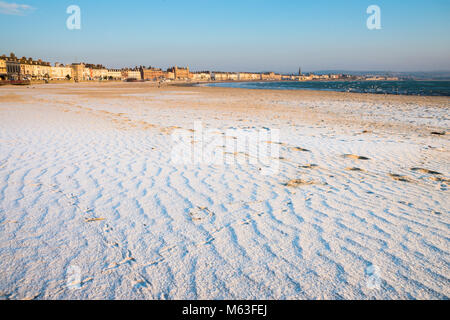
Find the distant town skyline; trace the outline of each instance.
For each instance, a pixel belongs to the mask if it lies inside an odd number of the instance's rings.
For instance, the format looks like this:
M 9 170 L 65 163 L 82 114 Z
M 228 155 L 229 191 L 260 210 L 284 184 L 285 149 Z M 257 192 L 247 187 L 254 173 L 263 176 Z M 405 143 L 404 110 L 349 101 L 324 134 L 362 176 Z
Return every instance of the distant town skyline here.
M 18 57 L 25 56 L 39 57 L 46 61 L 66 63 L 85 62 L 104 65 L 110 68 L 116 68 L 149 65 L 165 68 L 175 65 L 188 66 L 193 70 L 209 70 L 296 73 L 300 66 L 304 72 L 321 70 L 416 71 L 450 71 L 450 42 L 448 35 L 450 28 L 450 1 L 442 0 L 423 1 L 412 0 L 407 3 L 399 0 L 383 1 L 350 0 L 343 2 L 320 0 L 312 2 L 298 1 L 189 1 L 169 0 L 113 2 L 101 0 L 97 1 L 65 1 L 9 0 L 0 2 L 0 28 L 8 31 L 0 33 L 0 53 L 8 54 L 13 51 Z M 381 8 L 381 30 L 370 30 L 366 27 L 367 7 L 374 4 Z M 78 5 L 81 10 L 81 30 L 69 30 L 66 26 L 66 20 L 71 15 L 65 12 L 70 5 Z

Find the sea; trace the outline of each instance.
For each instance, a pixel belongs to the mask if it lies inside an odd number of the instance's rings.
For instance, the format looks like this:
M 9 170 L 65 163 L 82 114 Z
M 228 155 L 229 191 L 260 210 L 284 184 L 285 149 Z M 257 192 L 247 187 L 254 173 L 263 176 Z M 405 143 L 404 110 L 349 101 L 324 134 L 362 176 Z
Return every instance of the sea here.
M 256 82 L 231 82 L 209 83 L 205 86 L 225 87 L 251 89 L 293 90 L 317 90 L 328 91 L 349 92 L 379 94 L 412 95 L 425 96 L 450 96 L 450 81 L 428 81 L 407 80 L 403 81 L 304 81 Z

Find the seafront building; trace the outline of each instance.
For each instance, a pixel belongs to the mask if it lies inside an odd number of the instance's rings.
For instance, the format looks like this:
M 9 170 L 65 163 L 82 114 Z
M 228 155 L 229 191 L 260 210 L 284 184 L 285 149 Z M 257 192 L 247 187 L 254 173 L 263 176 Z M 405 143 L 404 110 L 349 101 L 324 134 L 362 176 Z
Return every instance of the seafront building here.
M 161 69 L 149 67 L 150 68 L 140 67 L 141 79 L 148 81 L 154 81 L 158 80 L 167 79 L 167 72 L 165 72 Z
M 7 73 L 6 60 L 0 59 L 0 80 L 6 80 L 7 78 Z
M 71 66 L 67 66 L 57 63 L 56 62 L 54 67 L 50 67 L 50 78 L 56 80 L 68 80 L 72 79 L 73 75 L 73 73 L 72 75 L 73 70 Z
M 72 77 L 76 82 L 84 80 L 84 64 L 80 63 L 74 63 L 70 66 L 72 70 Z
M 181 68 L 176 66 L 174 67 L 170 68 L 166 71 L 171 74 L 169 79 L 176 80 L 189 80 L 190 78 L 190 74 L 189 67 L 183 68 Z
M 7 78 L 14 79 L 14 80 L 19 79 L 21 70 L 20 67 L 20 63 L 16 56 L 12 53 L 11 53 L 9 57 L 8 57 L 4 55 L 1 56 L 0 59 L 4 61 L 4 64 L 6 67 Z
M 107 76 L 108 80 L 123 80 L 122 75 L 122 70 L 120 69 L 108 69 L 107 72 Z
M 2 78 L 17 80 L 48 80 L 52 79 L 59 80 L 72 78 L 72 70 L 70 66 L 66 66 L 56 63 L 54 67 L 51 66 L 49 62 L 45 62 L 40 59 L 38 60 L 34 60 L 30 58 L 23 57 L 19 59 L 12 53 L 8 58 L 4 55 L 0 57 L 0 66 L 6 66 L 6 78 L 1 68 L 0 69 L 0 75 L 3 74 Z
M 33 79 L 37 80 L 50 79 L 51 77 L 51 66 L 49 62 L 45 62 L 40 59 L 35 61 L 31 58 L 26 59 L 25 56 L 19 60 L 20 68 L 20 77 L 27 79 Z
M 277 81 L 281 81 L 282 80 L 282 76 L 281 74 L 277 74 L 273 72 L 267 72 L 265 73 L 261 73 L 261 80 Z M 289 75 L 289 80 L 291 80 L 291 78 Z
M 220 72 L 216 71 L 212 73 L 212 80 L 219 81 L 235 81 L 239 80 L 239 76 L 238 73 L 226 72 Z
M 261 80 L 261 74 L 259 73 L 241 72 L 239 72 L 238 75 L 238 80 L 241 81 L 252 81 Z
M 49 62 L 45 62 L 40 59 L 38 60 L 34 60 L 30 58 L 23 57 L 19 59 L 12 54 L 8 57 L 1 56 L 0 60 L 5 61 L 7 68 L 7 74 L 10 78 L 14 79 L 37 80 L 62 79 L 66 78 L 67 74 L 71 78 L 71 71 L 70 67 L 63 66 L 56 63 L 54 68 L 51 66 Z
M 201 71 L 199 72 L 191 72 L 190 75 L 191 80 L 196 81 L 210 81 L 211 79 L 211 72 L 207 71 Z
M 88 79 L 91 80 L 107 80 L 108 78 L 108 70 L 104 67 L 101 65 L 86 64 L 84 69 L 88 69 Z
M 122 78 L 126 80 L 140 80 L 142 79 L 140 70 L 137 68 L 130 69 L 126 68 L 128 69 L 122 69 Z
M 98 80 L 96 81 L 105 80 L 122 80 L 123 76 L 122 74 L 123 70 L 117 69 L 107 69 L 101 65 L 97 65 L 80 63 L 74 63 L 70 66 L 72 70 L 72 78 L 77 82 L 81 81 Z

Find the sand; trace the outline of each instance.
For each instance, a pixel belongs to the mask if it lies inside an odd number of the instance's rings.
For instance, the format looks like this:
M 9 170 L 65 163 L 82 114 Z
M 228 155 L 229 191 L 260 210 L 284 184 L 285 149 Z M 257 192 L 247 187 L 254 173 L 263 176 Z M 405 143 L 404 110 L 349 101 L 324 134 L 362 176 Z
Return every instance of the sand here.
M 450 296 L 449 241 L 449 162 L 449 98 L 357 94 L 309 91 L 279 91 L 173 86 L 157 87 L 147 83 L 114 83 L 110 84 L 66 84 L 0 88 L 0 299 L 446 299 Z M 174 163 L 172 134 L 182 129 L 193 135 L 195 121 L 221 137 L 229 130 L 279 130 L 279 142 L 271 144 L 279 148 L 278 171 L 263 175 L 260 165 L 250 163 L 251 152 L 232 152 L 228 154 L 240 159 L 234 163 Z

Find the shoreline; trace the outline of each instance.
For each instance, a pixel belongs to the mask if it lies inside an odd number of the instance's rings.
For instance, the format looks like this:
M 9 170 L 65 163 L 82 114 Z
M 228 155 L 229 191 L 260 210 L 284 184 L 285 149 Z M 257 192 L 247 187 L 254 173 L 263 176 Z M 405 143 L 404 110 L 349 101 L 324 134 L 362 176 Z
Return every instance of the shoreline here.
M 248 83 L 262 83 L 260 84 L 269 83 L 301 83 L 305 82 L 310 83 L 325 83 L 354 82 L 370 83 L 389 82 L 406 82 L 410 81 L 413 82 L 417 81 L 436 82 L 450 82 L 446 80 L 315 80 L 313 81 L 245 81 L 228 81 L 218 82 L 198 83 L 193 86 L 215 87 L 230 88 L 240 89 L 257 90 L 268 90 L 291 91 L 298 91 L 307 90 L 311 91 L 334 92 L 348 93 L 365 94 L 383 95 L 406 96 L 438 97 L 450 97 L 450 95 L 436 94 L 413 94 L 415 93 L 408 94 L 404 93 L 384 92 L 377 92 L 349 91 L 326 88 L 322 89 L 318 88 L 301 88 L 301 87 L 294 89 L 290 88 L 282 89 L 273 88 L 275 89 L 268 88 L 248 87 L 243 88 L 238 86 L 234 87 L 222 86 L 220 84 Z
M 3 88 L 28 88 L 37 86 L 58 85 L 71 85 L 75 86 L 80 85 L 87 85 L 91 87 L 112 85 L 133 84 L 142 85 L 150 87 L 166 87 L 170 86 L 175 87 L 188 87 L 219 88 L 228 89 L 251 90 L 266 90 L 284 92 L 298 91 L 317 92 L 325 93 L 330 92 L 345 94 L 370 95 L 379 96 L 398 96 L 425 97 L 450 98 L 450 95 L 414 94 L 410 94 L 387 92 L 364 92 L 337 90 L 325 88 L 324 89 L 316 88 L 298 88 L 294 89 L 290 88 L 285 89 L 271 88 L 248 88 L 221 86 L 221 84 L 258 83 L 303 83 L 301 82 L 288 80 L 282 81 L 273 80 L 261 81 L 210 81 L 194 82 L 182 81 L 166 82 L 160 83 L 156 81 L 139 81 L 135 82 L 117 81 L 97 81 L 93 82 L 89 81 L 76 82 L 70 81 L 53 81 L 49 83 L 33 82 L 28 85 L 18 85 L 8 84 L 0 85 L 0 90 Z M 351 80 L 316 80 L 314 81 L 305 81 L 309 83 L 319 83 L 350 82 L 370 82 L 374 83 L 383 82 L 397 82 L 418 81 L 416 80 L 400 80 L 396 81 L 392 80 L 385 80 L 381 81 L 375 80 L 371 81 Z M 439 82 L 447 80 L 418 80 L 421 81 Z

